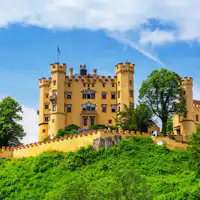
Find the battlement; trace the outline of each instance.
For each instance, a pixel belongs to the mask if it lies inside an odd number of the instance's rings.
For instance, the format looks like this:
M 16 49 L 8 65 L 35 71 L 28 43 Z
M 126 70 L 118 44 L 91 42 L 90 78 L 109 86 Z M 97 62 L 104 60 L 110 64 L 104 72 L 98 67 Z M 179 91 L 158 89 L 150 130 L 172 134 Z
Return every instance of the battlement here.
M 66 70 L 67 66 L 64 62 L 61 66 L 59 63 L 54 63 L 56 64 L 51 64 L 51 71 L 52 75 L 54 73 L 62 73 L 66 74 Z
M 123 72 L 129 72 L 134 73 L 134 67 L 135 65 L 131 63 L 127 62 L 126 62 L 124 66 L 123 63 L 120 63 L 115 66 L 116 69 L 116 73 Z
M 191 77 L 184 77 L 182 80 L 182 84 L 185 85 L 192 85 L 193 83 L 193 78 Z
M 95 130 L 87 132 L 80 133 L 76 135 L 70 136 L 66 136 L 59 138 L 50 139 L 46 141 L 33 143 L 19 146 L 15 147 L 2 147 L 2 152 L 4 155 L 0 156 L 0 158 L 4 156 L 5 157 L 11 157 L 18 158 L 34 156 L 40 155 L 42 152 L 54 150 L 64 152 L 74 152 L 78 150 L 78 149 L 82 147 L 86 147 L 93 144 L 94 139 L 101 138 L 103 138 L 109 136 L 113 138 L 117 135 L 121 135 L 121 138 L 124 139 L 131 137 L 129 136 L 139 135 L 150 137 L 150 133 L 141 133 L 133 131 L 123 131 L 117 132 L 114 130 L 105 132 L 104 129 L 98 129 L 100 130 Z
M 46 87 L 44 86 L 48 87 L 49 85 L 49 80 L 46 80 L 46 78 L 43 78 L 39 79 L 39 87 Z

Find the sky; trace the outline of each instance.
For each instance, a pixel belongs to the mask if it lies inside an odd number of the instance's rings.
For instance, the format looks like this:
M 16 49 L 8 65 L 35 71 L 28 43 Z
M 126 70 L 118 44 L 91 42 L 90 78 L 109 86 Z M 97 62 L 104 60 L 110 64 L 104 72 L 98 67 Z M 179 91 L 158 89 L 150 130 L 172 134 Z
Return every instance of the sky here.
M 74 73 L 78 72 L 80 64 L 85 63 L 90 73 L 95 67 L 98 74 L 114 75 L 115 71 L 115 65 L 120 62 L 131 62 L 135 64 L 134 84 L 136 99 L 137 101 L 138 91 L 142 83 L 153 70 L 164 68 L 175 71 L 183 77 L 190 76 L 194 78 L 194 99 L 200 99 L 200 72 L 199 68 L 200 58 L 200 26 L 198 25 L 200 20 L 200 1 L 198 0 L 127 0 L 116 0 L 114 1 L 104 0 L 36 0 L 32 1 L 28 0 L 0 0 L 0 97 L 10 96 L 16 99 L 22 106 L 24 111 L 22 124 L 27 134 L 23 141 L 25 143 L 30 143 L 37 140 L 38 124 L 38 117 L 36 112 L 39 104 L 39 94 L 38 79 L 42 77 L 50 77 L 50 64 L 57 61 L 57 46 L 59 45 L 61 56 L 60 62 L 66 63 L 68 68 L 73 67 Z

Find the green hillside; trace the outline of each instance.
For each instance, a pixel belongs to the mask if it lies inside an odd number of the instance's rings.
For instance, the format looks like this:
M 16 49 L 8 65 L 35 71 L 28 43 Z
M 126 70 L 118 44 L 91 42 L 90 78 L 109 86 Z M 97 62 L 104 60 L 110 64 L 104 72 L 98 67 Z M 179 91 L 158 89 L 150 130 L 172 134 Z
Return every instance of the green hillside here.
M 142 200 L 149 199 L 170 200 L 179 199 L 181 200 L 200 199 L 200 179 L 196 177 L 195 173 L 188 169 L 188 159 L 186 151 L 170 151 L 164 147 L 157 146 L 148 138 L 135 137 L 131 139 L 123 141 L 118 145 L 108 150 L 103 149 L 95 152 L 90 148 L 86 149 L 82 149 L 75 153 L 45 153 L 38 157 L 26 158 L 18 160 L 12 159 L 0 160 L 0 200 L 14 200 L 61 200 L 65 199 L 74 200 L 130 200 L 138 199 Z

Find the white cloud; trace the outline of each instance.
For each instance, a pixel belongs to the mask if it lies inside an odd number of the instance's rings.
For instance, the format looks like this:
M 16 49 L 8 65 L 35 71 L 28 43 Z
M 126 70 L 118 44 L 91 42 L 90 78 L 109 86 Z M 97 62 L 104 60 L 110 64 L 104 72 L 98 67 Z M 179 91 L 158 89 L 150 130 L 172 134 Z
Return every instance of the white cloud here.
M 135 30 L 145 23 L 148 23 L 148 19 L 156 19 L 162 22 L 162 24 L 173 25 L 176 35 L 174 35 L 174 41 L 179 40 L 183 41 L 200 39 L 200 26 L 198 26 L 200 15 L 199 11 L 200 7 L 200 0 L 162 0 L 164 1 L 156 0 L 118 0 L 114 1 L 102 0 L 38 0 L 31 1 L 25 0 L 0 0 L 0 26 L 5 27 L 10 23 L 22 23 L 40 26 L 47 28 L 78 28 L 99 29 L 103 29 L 111 31 L 121 31 L 125 32 L 129 30 Z M 170 35 L 167 35 L 161 32 L 156 33 L 162 33 L 162 36 L 169 39 Z M 154 39 L 153 41 L 157 42 L 159 41 Z M 157 28 L 160 29 L 159 24 Z M 161 43 L 160 39 L 159 45 Z
M 24 144 L 36 142 L 38 141 L 38 116 L 36 110 L 36 109 L 22 105 L 23 112 L 22 117 L 23 118 L 21 122 L 20 123 L 23 127 L 26 133 L 26 135 L 23 139 L 22 141 Z
M 170 42 L 174 42 L 175 40 L 175 36 L 174 32 L 170 31 L 161 31 L 157 29 L 158 30 L 152 31 L 148 30 L 148 31 L 143 30 L 142 32 L 141 30 L 140 44 L 145 45 L 143 44 L 163 45 Z

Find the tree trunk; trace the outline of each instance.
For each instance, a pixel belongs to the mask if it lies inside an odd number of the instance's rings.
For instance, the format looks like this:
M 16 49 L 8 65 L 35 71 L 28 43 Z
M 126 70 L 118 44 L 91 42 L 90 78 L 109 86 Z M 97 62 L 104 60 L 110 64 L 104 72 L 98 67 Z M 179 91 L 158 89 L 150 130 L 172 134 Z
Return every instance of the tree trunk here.
M 162 119 L 162 132 L 165 137 L 167 134 L 167 117 L 166 119 Z

